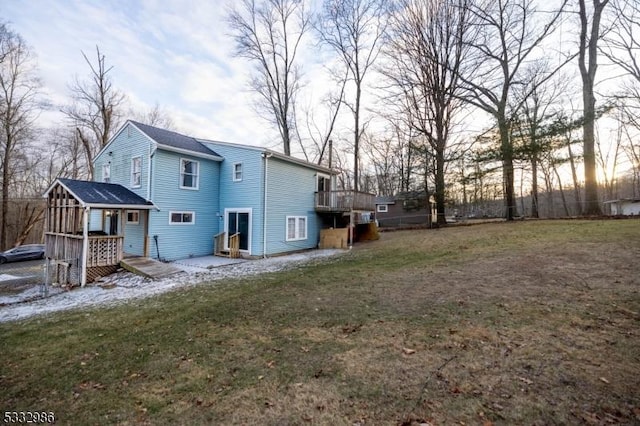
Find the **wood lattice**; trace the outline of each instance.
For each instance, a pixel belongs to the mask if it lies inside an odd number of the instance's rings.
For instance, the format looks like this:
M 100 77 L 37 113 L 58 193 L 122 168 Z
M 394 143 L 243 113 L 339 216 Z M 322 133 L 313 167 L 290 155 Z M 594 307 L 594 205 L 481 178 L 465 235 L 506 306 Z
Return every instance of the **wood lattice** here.
M 100 266 L 87 268 L 87 283 L 94 282 L 96 279 L 115 273 L 119 267 L 118 265 L 111 265 L 107 266 Z

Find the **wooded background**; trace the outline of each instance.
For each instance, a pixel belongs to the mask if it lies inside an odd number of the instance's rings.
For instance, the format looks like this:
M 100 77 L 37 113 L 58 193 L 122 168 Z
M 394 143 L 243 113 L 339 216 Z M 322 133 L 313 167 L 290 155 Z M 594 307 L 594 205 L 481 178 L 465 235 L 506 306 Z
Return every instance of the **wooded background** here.
M 353 189 L 388 196 L 415 190 L 435 199 L 438 224 L 445 224 L 447 214 L 474 217 L 555 217 L 605 214 L 603 201 L 621 198 L 640 198 L 640 4 L 635 0 L 568 0 L 549 3 L 529 0 L 325 0 L 319 4 L 301 0 L 241 0 L 228 11 L 226 25 L 237 56 L 244 59 L 251 70 L 248 85 L 255 97 L 254 108 L 279 135 L 282 152 L 337 169 L 339 189 Z M 98 45 L 94 52 L 80 52 L 86 65 L 83 70 L 69 70 L 68 102 L 57 105 L 46 99 L 33 52 L 26 41 L 6 23 L 0 25 L 0 147 L 2 195 L 0 215 L 0 249 L 41 239 L 43 212 L 42 192 L 58 177 L 92 179 L 92 160 L 127 117 L 166 129 L 181 131 L 158 104 L 147 111 L 136 111 L 111 76 L 112 69 Z M 332 84 L 309 105 L 299 101 L 307 95 L 301 49 L 319 49 L 328 59 L 324 71 Z M 53 108 L 61 112 L 65 119 L 52 128 L 39 125 L 39 113 Z

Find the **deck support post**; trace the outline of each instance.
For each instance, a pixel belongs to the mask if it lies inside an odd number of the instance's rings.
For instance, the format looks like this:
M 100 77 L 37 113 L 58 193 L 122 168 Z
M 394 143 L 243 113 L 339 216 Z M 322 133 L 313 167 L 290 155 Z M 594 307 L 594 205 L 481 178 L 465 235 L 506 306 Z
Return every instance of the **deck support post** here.
M 83 238 L 81 274 L 80 280 L 81 282 L 81 287 L 84 287 L 86 285 L 87 277 L 87 267 L 88 259 L 89 241 L 88 236 L 89 220 L 90 208 L 83 208 Z

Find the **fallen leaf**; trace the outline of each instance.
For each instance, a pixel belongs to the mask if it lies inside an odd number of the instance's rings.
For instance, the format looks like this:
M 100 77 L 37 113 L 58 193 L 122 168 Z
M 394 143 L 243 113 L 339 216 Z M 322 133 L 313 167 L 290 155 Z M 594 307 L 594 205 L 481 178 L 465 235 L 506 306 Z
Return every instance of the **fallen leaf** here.
M 267 365 L 268 368 L 273 368 L 275 364 L 275 362 L 276 361 L 272 360 L 268 362 Z
M 528 385 L 533 384 L 533 381 L 527 378 L 523 377 L 518 377 L 519 380 Z
M 408 348 L 403 348 L 402 350 L 404 354 L 410 355 L 414 354 L 416 351 L 416 350 Z
M 261 376 L 258 376 L 258 380 L 263 380 L 264 376 L 263 375 L 259 375 Z
M 610 380 L 608 380 L 605 378 L 603 377 L 598 378 L 603 382 L 607 384 L 611 383 L 608 381 Z

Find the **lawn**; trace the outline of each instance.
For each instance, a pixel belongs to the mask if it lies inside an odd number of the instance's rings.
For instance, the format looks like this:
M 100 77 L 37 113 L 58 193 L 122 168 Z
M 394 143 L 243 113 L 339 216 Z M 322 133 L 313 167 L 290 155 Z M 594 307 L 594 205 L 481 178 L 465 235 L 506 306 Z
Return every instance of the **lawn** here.
M 201 286 L 109 308 L 75 311 L 0 325 L 0 408 L 4 411 L 53 411 L 59 424 L 422 424 L 638 424 L 640 417 L 640 220 L 574 221 L 499 223 L 442 229 L 385 233 L 379 241 L 357 245 L 352 252 L 331 260 L 318 261 L 295 270 Z

